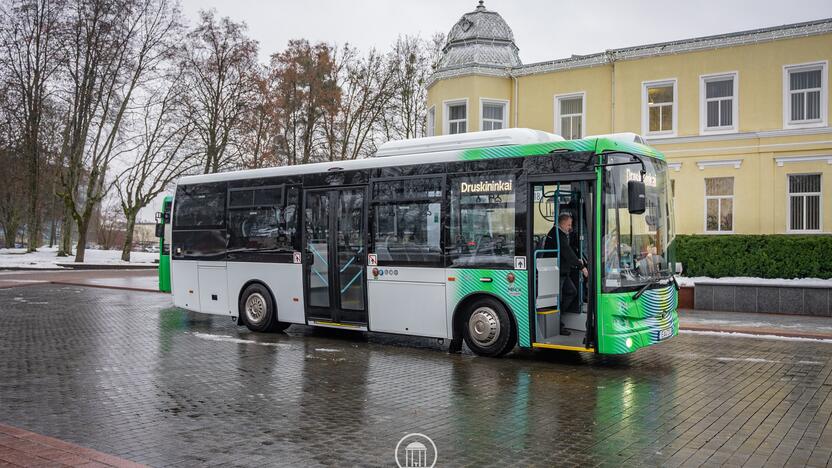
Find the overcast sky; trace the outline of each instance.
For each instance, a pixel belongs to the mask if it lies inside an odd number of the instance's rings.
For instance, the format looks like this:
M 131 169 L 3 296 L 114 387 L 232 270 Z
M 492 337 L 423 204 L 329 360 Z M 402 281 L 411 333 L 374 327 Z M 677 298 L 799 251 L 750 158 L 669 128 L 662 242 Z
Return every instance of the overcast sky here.
M 765 27 L 832 17 L 832 0 L 758 1 L 663 1 L 641 0 L 634 1 L 486 0 L 486 8 L 499 12 L 513 30 L 523 64 L 601 51 L 608 49 Z M 271 54 L 284 48 L 289 39 L 298 38 L 342 44 L 348 42 L 364 50 L 371 48 L 387 49 L 399 34 L 420 34 L 426 38 L 437 32 L 447 33 L 463 13 L 474 10 L 477 0 L 354 0 L 350 1 L 320 0 L 261 1 L 249 0 L 182 0 L 185 16 L 195 23 L 199 9 L 215 8 L 220 15 L 248 23 L 250 36 L 259 41 L 261 60 L 265 62 Z

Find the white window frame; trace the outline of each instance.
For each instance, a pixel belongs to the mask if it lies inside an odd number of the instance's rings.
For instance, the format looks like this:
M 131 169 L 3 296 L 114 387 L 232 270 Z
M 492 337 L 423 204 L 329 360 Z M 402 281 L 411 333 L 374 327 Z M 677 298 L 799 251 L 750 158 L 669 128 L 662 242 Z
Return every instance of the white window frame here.
M 642 82 L 642 135 L 655 139 L 676 137 L 678 133 L 678 87 L 677 78 L 666 79 L 647 81 Z M 666 86 L 672 84 L 673 90 L 672 131 L 649 132 L 648 88 Z
M 703 178 L 704 205 L 703 216 L 703 232 L 706 234 L 733 234 L 734 232 L 736 221 L 736 201 L 735 197 L 736 187 L 736 177 L 732 176 L 715 176 Z M 725 178 L 729 177 L 733 179 L 732 195 L 707 195 L 707 179 L 712 178 Z M 721 209 L 721 199 L 731 199 L 732 203 L 732 223 L 731 230 L 720 230 Z M 717 217 L 718 223 L 717 230 L 708 230 L 707 221 L 708 200 L 711 199 L 720 200 L 718 204 L 718 210 Z
M 823 127 L 827 126 L 828 118 L 828 61 L 823 61 L 785 65 L 783 67 L 783 129 Z M 820 110 L 820 119 L 808 121 L 799 121 L 795 122 L 791 121 L 791 104 L 790 73 L 821 69 Z
M 450 135 L 450 115 L 449 108 L 454 105 L 464 104 L 466 109 L 465 115 L 466 133 L 470 132 L 470 108 L 468 98 L 459 98 L 457 99 L 443 100 L 443 135 Z M 455 123 L 462 120 L 454 120 Z
M 797 234 L 808 234 L 823 233 L 823 174 L 818 172 L 798 172 L 796 173 L 790 173 L 786 174 L 786 205 L 787 210 L 786 217 L 786 232 Z M 812 195 L 819 195 L 819 220 L 818 229 L 791 229 L 791 200 L 792 196 L 799 196 L 804 198 L 804 214 L 806 214 L 806 202 L 805 197 Z M 793 195 L 790 191 L 790 176 L 815 175 L 820 176 L 820 192 L 805 192 Z M 806 224 L 804 218 L 804 226 Z
M 738 71 L 700 75 L 700 134 L 721 134 L 736 133 L 739 127 L 738 122 L 739 107 L 738 84 Z M 732 126 L 708 127 L 707 116 L 707 103 L 709 100 L 707 97 L 706 87 L 707 83 L 715 81 L 722 81 L 729 78 L 733 80 L 732 113 Z M 726 98 L 714 98 L 710 100 L 723 100 Z
M 587 104 L 585 91 L 576 92 L 563 94 L 558 94 L 554 95 L 554 133 L 562 136 L 561 121 L 562 116 L 561 113 L 561 100 L 572 99 L 578 97 L 582 98 L 581 127 L 581 134 L 579 138 L 584 138 L 586 134 L 586 114 Z
M 429 137 L 431 136 L 435 136 L 436 118 L 436 106 L 434 105 L 429 108 L 427 112 L 426 123 L 425 136 Z
M 495 104 L 503 106 L 503 110 L 502 129 L 508 128 L 508 118 L 510 106 L 509 100 L 492 98 L 479 98 L 479 130 L 482 131 L 484 130 L 483 124 L 486 119 L 483 117 L 484 111 L 484 105 L 489 104 L 493 105 Z M 487 119 L 490 120 L 495 120 L 493 119 Z

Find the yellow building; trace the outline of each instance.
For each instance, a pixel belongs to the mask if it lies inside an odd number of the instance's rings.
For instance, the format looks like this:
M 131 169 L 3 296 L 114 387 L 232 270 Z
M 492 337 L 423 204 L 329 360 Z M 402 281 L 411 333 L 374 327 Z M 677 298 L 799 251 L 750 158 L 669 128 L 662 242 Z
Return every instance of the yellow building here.
M 664 43 L 609 50 L 600 53 L 522 65 L 511 29 L 499 15 L 481 4 L 465 15 L 452 27 L 439 64 L 428 84 L 428 133 L 434 135 L 512 127 L 526 127 L 557 133 L 566 138 L 635 131 L 667 156 L 674 190 L 678 233 L 708 233 L 766 234 L 777 233 L 831 233 L 832 229 L 832 129 L 829 125 L 829 62 L 832 57 L 832 19 Z

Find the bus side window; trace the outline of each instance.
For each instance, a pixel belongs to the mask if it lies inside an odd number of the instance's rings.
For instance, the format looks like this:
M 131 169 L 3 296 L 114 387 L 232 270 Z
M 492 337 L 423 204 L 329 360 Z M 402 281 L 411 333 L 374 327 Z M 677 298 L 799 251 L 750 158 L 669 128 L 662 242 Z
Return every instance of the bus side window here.
M 297 210 L 298 188 L 290 187 L 287 199 L 283 198 L 284 190 L 283 186 L 273 186 L 270 187 L 234 188 L 229 190 L 229 205 L 228 216 L 229 244 L 228 249 L 230 255 L 238 255 L 247 252 L 283 252 L 296 250 L 295 242 L 297 227 Z
M 443 262 L 441 247 L 441 232 L 442 209 L 441 202 L 443 181 L 442 177 L 411 177 L 403 179 L 382 180 L 374 182 L 372 191 L 373 217 L 372 228 L 375 252 L 381 265 L 403 265 L 442 266 Z
M 515 209 L 515 178 L 513 174 L 484 173 L 471 176 L 459 176 L 450 180 L 451 191 L 450 238 L 448 253 L 452 267 L 504 267 L 513 268 L 516 242 Z

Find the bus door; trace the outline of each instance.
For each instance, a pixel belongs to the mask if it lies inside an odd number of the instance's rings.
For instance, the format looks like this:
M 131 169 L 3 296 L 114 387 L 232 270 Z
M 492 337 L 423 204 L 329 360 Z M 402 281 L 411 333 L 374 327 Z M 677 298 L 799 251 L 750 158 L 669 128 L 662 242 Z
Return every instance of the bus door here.
M 317 189 L 305 190 L 304 201 L 304 283 L 307 321 L 323 325 L 363 325 L 367 324 L 365 263 L 366 253 L 366 187 L 346 187 L 335 189 Z
M 588 350 L 594 343 L 594 298 L 589 280 L 592 276 L 591 247 L 591 218 L 594 180 L 565 180 L 554 182 L 533 182 L 530 187 L 531 205 L 530 254 L 532 279 L 530 283 L 532 287 L 531 302 L 534 315 L 535 345 L 565 349 Z M 585 278 L 580 268 L 575 266 L 575 258 L 587 267 L 588 277 Z M 559 219 L 567 229 L 561 229 Z

